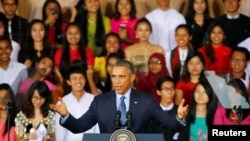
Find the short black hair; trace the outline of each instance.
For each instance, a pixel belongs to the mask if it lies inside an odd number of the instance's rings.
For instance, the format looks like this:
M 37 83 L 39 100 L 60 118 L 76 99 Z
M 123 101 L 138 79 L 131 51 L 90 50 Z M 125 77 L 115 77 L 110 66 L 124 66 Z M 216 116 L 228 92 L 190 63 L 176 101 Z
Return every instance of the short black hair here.
M 9 37 L 7 36 L 0 36 L 0 41 L 8 41 L 8 42 L 12 48 L 11 44 L 11 41 Z
M 86 73 L 87 68 L 85 62 L 81 61 L 76 61 L 74 62 L 68 67 L 66 79 L 69 80 L 71 75 L 77 73 L 77 74 L 81 74 L 86 77 L 87 76 Z
M 157 90 L 161 90 L 162 85 L 163 83 L 169 81 L 167 82 L 172 82 L 174 86 L 174 88 L 176 84 L 173 78 L 169 76 L 164 76 L 160 77 L 157 81 L 156 86 Z
M 19 1 L 20 0 L 15 0 L 15 4 L 18 5 Z M 2 3 L 4 3 L 4 0 L 1 0 Z
M 249 61 L 250 59 L 250 54 L 249 50 L 243 47 L 235 47 L 237 48 L 233 48 L 231 52 L 230 57 L 232 57 L 232 54 L 235 52 L 240 52 L 245 54 L 246 60 L 247 61 Z

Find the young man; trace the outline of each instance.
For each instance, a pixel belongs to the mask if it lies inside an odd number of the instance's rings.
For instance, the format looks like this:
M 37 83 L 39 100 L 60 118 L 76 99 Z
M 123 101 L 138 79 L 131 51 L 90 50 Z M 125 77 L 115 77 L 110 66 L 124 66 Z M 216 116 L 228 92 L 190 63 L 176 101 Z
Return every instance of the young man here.
M 25 65 L 11 60 L 10 57 L 12 51 L 11 40 L 7 37 L 2 36 L 1 38 L 0 36 L 0 83 L 8 83 L 12 88 L 15 94 L 16 94 L 18 87 L 22 81 L 26 79 L 28 77 L 27 70 Z
M 163 112 L 159 105 L 153 98 L 150 94 L 140 92 L 133 89 L 132 86 L 136 76 L 134 70 L 133 65 L 129 61 L 125 60 L 118 60 L 116 64 L 112 67 L 111 74 L 111 80 L 114 87 L 114 90 L 110 92 L 96 96 L 93 101 L 88 111 L 78 119 L 74 118 L 67 110 L 67 108 L 63 100 L 59 99 L 60 103 L 59 105 L 51 105 L 51 108 L 61 115 L 60 123 L 64 127 L 75 133 L 83 132 L 89 129 L 97 123 L 99 124 L 101 134 L 102 133 L 110 133 L 114 132 L 117 128 L 115 123 L 117 115 L 117 111 L 121 111 L 121 128 L 127 128 L 128 124 L 123 122 L 125 117 L 126 119 L 126 112 L 129 112 L 132 117 L 132 124 L 130 130 L 135 133 L 147 133 L 147 128 L 149 120 L 152 119 L 158 123 L 162 125 L 162 127 L 170 129 L 178 129 L 182 128 L 185 123 L 184 119 L 187 114 L 187 110 L 188 106 L 183 106 L 185 100 L 182 101 L 178 108 L 176 115 L 168 115 L 167 113 Z
M 177 44 L 176 45 L 175 34 L 175 30 L 178 25 L 187 23 L 186 22 L 184 16 L 174 9 L 169 6 L 171 0 L 157 0 L 158 2 L 159 7 L 156 9 L 147 14 L 146 17 L 150 22 L 152 26 L 152 33 L 150 37 L 150 42 L 156 44 L 161 45 L 164 49 L 165 52 L 169 51 L 175 48 Z
M 71 92 L 62 98 L 65 103 L 67 107 L 67 109 L 75 118 L 79 118 L 80 117 L 88 110 L 90 105 L 94 98 L 94 95 L 87 92 L 84 89 L 87 80 L 86 77 L 86 68 L 83 67 L 79 65 L 73 65 L 68 69 L 68 73 L 66 79 L 67 79 L 67 83 L 71 88 Z M 61 126 L 59 122 L 60 122 L 60 115 L 56 113 L 56 127 L 55 131 L 56 135 L 56 141 L 82 141 L 82 137 L 84 133 L 99 133 L 99 128 L 98 124 L 97 124 L 87 131 L 83 133 L 73 133 L 67 129 Z
M 232 48 L 236 48 L 238 44 L 250 36 L 250 18 L 244 15 L 239 13 L 239 9 L 241 0 L 223 0 L 224 6 L 226 10 L 226 14 L 225 14 L 219 18 L 219 20 L 223 25 L 225 33 L 226 39 L 226 45 Z
M 175 91 L 176 91 L 174 79 L 168 76 L 164 76 L 160 78 L 159 78 L 156 84 L 157 88 L 157 94 L 161 97 L 160 106 L 164 112 L 165 112 L 171 115 L 176 115 L 177 113 L 178 106 L 175 104 L 174 103 Z M 149 125 L 149 131 L 155 133 L 163 133 L 166 141 L 173 141 L 178 140 L 179 130 L 170 130 L 161 128 L 160 126 L 155 123 L 156 122 L 151 121 Z
M 233 49 L 231 53 L 230 60 L 230 64 L 232 71 L 229 73 L 225 75 L 226 82 L 229 82 L 231 79 L 236 78 L 241 79 L 244 83 L 248 91 L 249 99 L 250 97 L 250 77 L 248 73 L 246 73 L 246 71 L 247 63 L 248 63 L 250 59 L 250 55 L 249 51 L 245 48 L 241 47 L 236 47 L 238 48 Z
M 4 13 L 3 19 L 5 24 L 5 26 L 7 30 L 5 30 L 5 35 L 7 35 L 13 40 L 19 43 L 19 45 L 21 45 L 23 44 L 26 37 L 27 32 L 28 22 L 27 20 L 17 15 L 16 14 L 17 9 L 19 0 L 1 0 L 2 4 L 2 6 Z

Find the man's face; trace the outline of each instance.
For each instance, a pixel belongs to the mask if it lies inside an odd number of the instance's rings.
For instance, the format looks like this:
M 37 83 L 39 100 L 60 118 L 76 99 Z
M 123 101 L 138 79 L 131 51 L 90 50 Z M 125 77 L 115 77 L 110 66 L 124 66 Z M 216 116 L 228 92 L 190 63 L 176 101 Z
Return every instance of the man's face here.
M 130 89 L 132 85 L 134 80 L 135 80 L 135 74 L 132 74 L 129 70 L 128 68 L 121 66 L 114 66 L 111 71 L 111 79 L 114 89 L 116 92 L 116 93 L 120 94 L 124 94 Z
M 230 63 L 232 70 L 232 72 L 237 73 L 243 73 L 246 67 L 247 63 L 246 57 L 244 53 L 238 51 L 234 51 L 232 54 L 231 58 Z
M 10 60 L 10 57 L 12 50 L 11 44 L 6 40 L 1 40 L 0 43 L 0 62 L 6 62 Z
M 5 15 L 10 16 L 14 16 L 17 10 L 17 3 L 16 5 L 15 0 L 4 0 L 4 3 L 3 1 L 2 5 Z
M 170 1 L 171 0 L 156 0 L 158 1 L 158 5 L 161 7 L 169 7 Z
M 240 0 L 224 0 L 224 5 L 227 12 L 227 13 L 231 14 L 229 13 L 233 13 L 237 12 L 240 5 Z

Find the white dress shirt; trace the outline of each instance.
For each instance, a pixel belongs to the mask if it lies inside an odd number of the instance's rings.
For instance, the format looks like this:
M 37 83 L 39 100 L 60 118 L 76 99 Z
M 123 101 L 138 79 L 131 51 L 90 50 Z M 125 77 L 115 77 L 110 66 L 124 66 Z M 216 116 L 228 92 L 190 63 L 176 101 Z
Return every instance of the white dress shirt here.
M 67 106 L 67 109 L 71 114 L 73 116 L 76 118 L 80 118 L 84 113 L 86 113 L 94 98 L 94 95 L 86 92 L 84 92 L 84 94 L 80 100 L 78 101 L 75 96 L 71 93 L 70 93 L 66 95 L 62 98 L 64 102 Z M 83 134 L 86 133 L 100 133 L 98 124 L 97 124 L 90 129 L 83 133 L 76 133 L 78 134 L 73 133 L 67 129 L 61 126 L 59 122 L 60 122 L 60 117 L 61 117 L 57 112 L 56 114 L 56 130 L 55 128 L 56 141 L 82 141 Z
M 157 44 L 163 47 L 165 51 L 166 52 L 171 50 L 175 48 L 176 47 L 175 34 L 175 30 L 178 25 L 187 23 L 184 17 L 184 16 L 174 9 L 170 8 L 168 10 L 164 11 L 158 8 L 147 14 L 146 17 L 150 22 L 152 26 L 152 33 L 149 40 L 152 43 Z

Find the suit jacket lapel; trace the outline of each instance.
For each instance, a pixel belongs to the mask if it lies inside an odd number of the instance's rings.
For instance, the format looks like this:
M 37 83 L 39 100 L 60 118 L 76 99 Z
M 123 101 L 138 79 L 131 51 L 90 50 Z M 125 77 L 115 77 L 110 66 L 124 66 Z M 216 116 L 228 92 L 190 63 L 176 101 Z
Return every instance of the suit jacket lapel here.
M 130 102 L 129 111 L 131 111 L 132 115 L 133 113 L 132 118 L 135 117 L 136 114 L 138 109 L 138 105 L 140 101 L 139 102 L 139 97 L 137 92 L 136 91 L 132 89 L 131 92 L 130 98 Z

